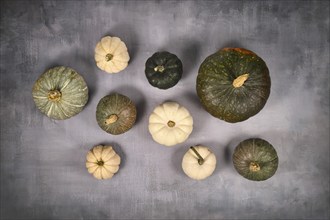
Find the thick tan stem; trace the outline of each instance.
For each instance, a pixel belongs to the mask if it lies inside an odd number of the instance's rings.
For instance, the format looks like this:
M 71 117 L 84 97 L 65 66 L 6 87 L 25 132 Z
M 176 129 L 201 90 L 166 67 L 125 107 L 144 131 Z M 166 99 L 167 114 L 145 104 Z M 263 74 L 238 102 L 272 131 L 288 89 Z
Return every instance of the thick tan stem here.
M 249 166 L 249 170 L 253 172 L 256 172 L 260 170 L 260 165 L 259 164 L 255 162 L 251 162 Z
M 48 99 L 52 101 L 58 101 L 60 100 L 62 95 L 60 91 L 56 90 L 53 90 L 49 91 L 48 95 Z
M 239 76 L 233 81 L 233 85 L 236 89 L 237 88 L 241 87 L 248 78 L 249 76 L 249 74 L 244 74 Z
M 107 125 L 114 123 L 118 120 L 118 116 L 115 114 L 110 115 L 106 120 L 105 123 Z

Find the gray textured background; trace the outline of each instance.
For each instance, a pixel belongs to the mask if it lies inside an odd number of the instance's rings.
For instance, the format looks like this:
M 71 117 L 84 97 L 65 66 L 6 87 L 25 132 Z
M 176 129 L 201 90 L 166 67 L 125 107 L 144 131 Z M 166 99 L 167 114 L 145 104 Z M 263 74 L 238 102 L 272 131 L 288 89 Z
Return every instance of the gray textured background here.
M 329 11 L 329 1 L 272 1 L 252 2 L 230 1 L 121 1 L 1 1 L 1 219 L 99 219 L 103 218 L 122 219 L 239 219 L 246 218 L 263 219 L 267 218 L 288 219 L 329 219 Z M 215 119 L 202 109 L 195 92 L 195 82 L 199 66 L 205 57 L 219 49 L 228 46 L 244 47 L 254 51 L 264 59 L 269 67 L 272 81 L 271 95 L 264 109 L 254 117 L 241 123 L 231 124 Z M 85 79 L 90 89 L 90 99 L 84 110 L 76 116 L 66 121 L 55 121 L 47 118 L 36 109 L 31 96 L 31 89 L 34 82 L 43 71 L 56 65 L 65 65 L 76 69 Z M 166 100 L 174 100 L 187 107 L 194 118 L 194 131 L 186 142 L 172 148 L 167 148 L 153 142 L 147 128 L 148 116 L 154 107 Z M 273 144 L 278 153 L 280 160 L 278 171 L 271 179 L 263 182 L 253 182 L 240 177 L 233 168 L 231 157 L 234 148 L 240 141 L 251 137 L 261 137 Z M 102 131 L 95 121 L 95 110 L 99 99 L 113 91 L 117 91 L 130 97 L 138 105 L 138 121 L 130 131 L 122 135 L 112 136 Z M 144 75 L 144 66 L 146 59 L 158 50 L 168 50 L 182 59 L 184 67 L 184 77 L 175 87 L 165 91 L 150 87 Z M 105 35 L 119 36 L 126 42 L 131 58 L 128 68 L 116 75 L 108 75 L 97 68 L 93 58 L 95 44 Z M 85 155 L 90 148 L 98 144 L 113 144 L 123 160 L 120 171 L 109 181 L 97 181 L 85 169 Z M 181 160 L 188 146 L 199 143 L 210 146 L 216 154 L 218 162 L 214 175 L 200 182 L 189 179 L 181 169 Z

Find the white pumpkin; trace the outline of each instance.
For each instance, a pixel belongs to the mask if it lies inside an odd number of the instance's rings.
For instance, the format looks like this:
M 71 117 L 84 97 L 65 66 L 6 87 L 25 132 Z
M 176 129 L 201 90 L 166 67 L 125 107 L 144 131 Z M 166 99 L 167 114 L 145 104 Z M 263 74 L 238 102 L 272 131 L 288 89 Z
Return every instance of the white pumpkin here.
M 191 178 L 197 180 L 201 180 L 206 178 L 210 176 L 214 172 L 216 165 L 216 158 L 215 156 L 208 147 L 199 145 L 199 146 L 190 147 L 190 148 L 186 153 L 183 158 L 182 163 L 182 168 L 185 174 Z
M 165 102 L 154 109 L 149 118 L 149 131 L 153 139 L 158 143 L 167 146 L 172 146 L 184 142 L 188 138 L 191 133 L 193 129 L 193 119 L 188 110 L 184 107 L 175 102 Z
M 102 38 L 100 42 L 97 43 L 95 50 L 95 60 L 98 67 L 108 73 L 117 73 L 121 71 L 127 67 L 129 59 L 130 59 L 125 43 L 119 38 L 117 37 L 113 37 L 107 36 Z
M 119 170 L 119 167 L 121 160 L 120 156 L 113 150 L 112 146 L 105 146 L 100 145 L 93 147 L 87 154 L 86 159 L 87 159 L 86 163 L 86 167 L 89 173 L 93 174 L 94 177 L 98 179 L 108 179 L 112 178 L 115 173 Z

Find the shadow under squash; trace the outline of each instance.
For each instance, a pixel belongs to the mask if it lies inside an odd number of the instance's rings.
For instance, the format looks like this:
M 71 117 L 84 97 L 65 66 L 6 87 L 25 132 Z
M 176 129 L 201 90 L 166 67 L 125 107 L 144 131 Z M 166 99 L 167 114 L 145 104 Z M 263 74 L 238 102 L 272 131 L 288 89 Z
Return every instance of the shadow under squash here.
M 178 146 L 178 148 L 174 151 L 173 151 L 171 159 L 172 166 L 177 173 L 182 176 L 186 177 L 186 176 L 182 168 L 182 161 L 183 157 L 188 150 L 190 148 L 186 146 Z
M 179 56 L 179 59 L 182 59 L 183 67 L 183 74 L 182 79 L 183 79 L 187 78 L 189 74 L 193 74 L 191 72 L 195 67 L 196 65 L 200 65 L 199 61 L 200 57 L 201 43 L 197 41 L 191 41 L 193 42 L 189 42 L 183 47 L 181 58 Z M 197 72 L 196 75 L 197 77 Z

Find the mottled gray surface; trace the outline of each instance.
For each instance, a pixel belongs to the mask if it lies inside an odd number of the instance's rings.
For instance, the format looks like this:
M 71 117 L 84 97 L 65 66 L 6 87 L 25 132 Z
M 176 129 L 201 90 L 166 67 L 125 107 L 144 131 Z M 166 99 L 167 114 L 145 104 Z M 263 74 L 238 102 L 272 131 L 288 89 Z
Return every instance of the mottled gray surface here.
M 329 17 L 329 1 L 264 1 L 260 2 L 222 1 L 124 1 L 120 2 L 104 1 L 1 1 L 1 219 L 8 219 L 178 219 L 264 219 L 268 218 L 285 219 L 329 219 Z M 205 57 L 219 49 L 228 46 L 244 47 L 254 51 L 264 59 L 269 67 L 272 81 L 271 95 L 265 107 L 258 115 L 242 123 L 231 124 L 215 119 L 202 109 L 195 92 L 195 81 L 199 66 Z M 36 109 L 31 96 L 31 89 L 34 82 L 42 72 L 56 65 L 65 65 L 76 69 L 85 79 L 90 89 L 90 101 L 81 113 L 67 121 L 54 121 L 44 116 Z M 175 100 L 191 110 L 195 126 L 192 134 L 186 142 L 172 148 L 167 148 L 153 142 L 147 128 L 148 116 L 154 107 L 166 100 Z M 273 144 L 278 153 L 280 160 L 278 171 L 271 179 L 263 182 L 253 182 L 240 177 L 233 168 L 231 157 L 234 148 L 240 141 L 251 137 L 261 137 Z M 117 136 L 108 135 L 99 128 L 95 119 L 95 109 L 100 98 L 115 90 L 130 97 L 138 104 L 138 122 L 128 133 Z M 165 91 L 150 86 L 144 75 L 144 64 L 147 58 L 159 50 L 168 50 L 182 59 L 184 67 L 184 76 L 176 86 Z M 129 67 L 117 75 L 108 75 L 97 68 L 94 61 L 94 47 L 101 37 L 109 34 L 121 37 L 127 44 L 131 57 Z M 113 144 L 122 158 L 121 170 L 109 181 L 97 181 L 85 169 L 85 154 L 93 145 L 100 144 Z M 209 145 L 215 152 L 218 162 L 214 175 L 200 182 L 189 179 L 181 169 L 181 160 L 188 146 L 199 143 Z

